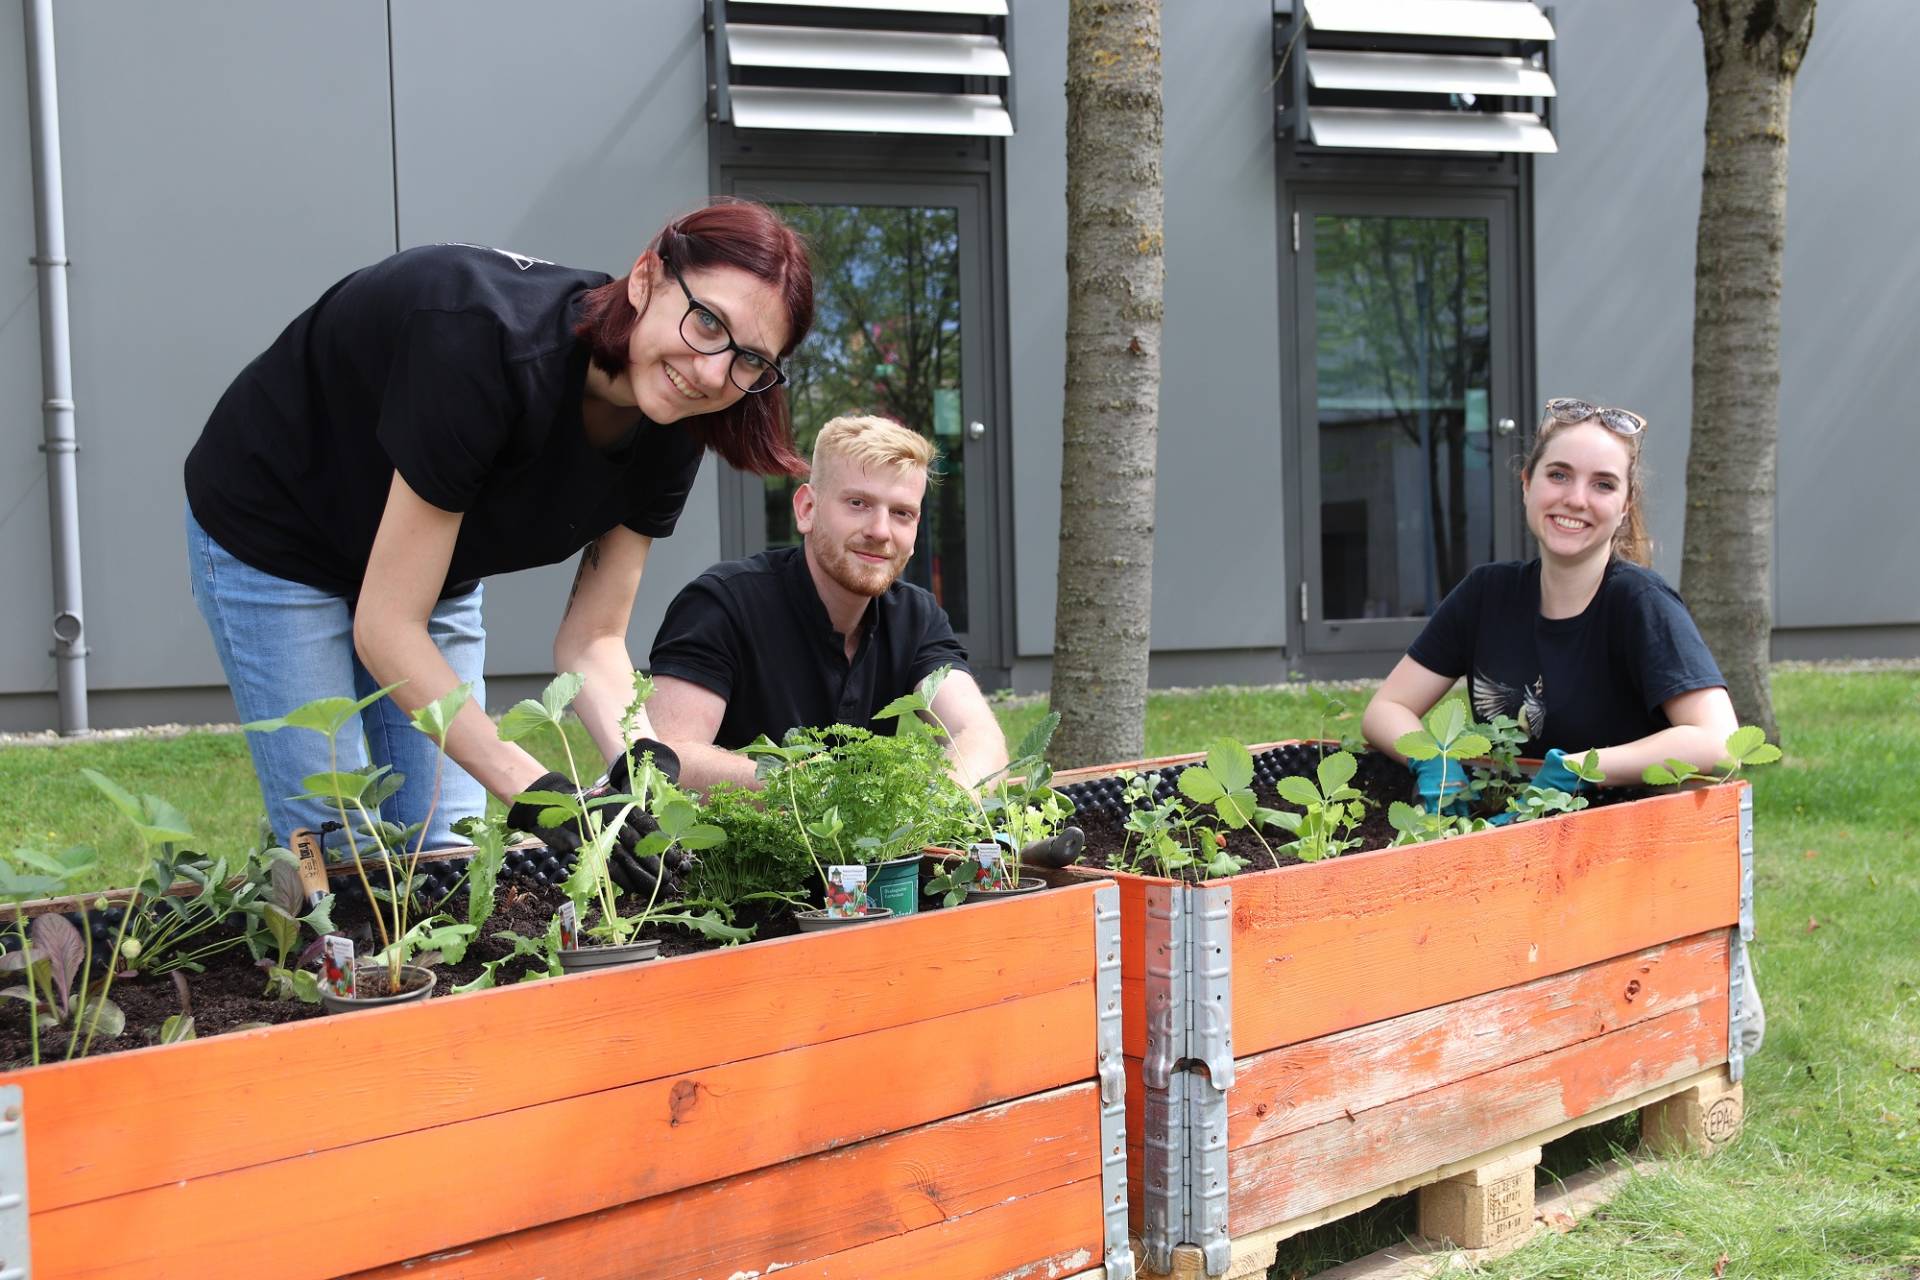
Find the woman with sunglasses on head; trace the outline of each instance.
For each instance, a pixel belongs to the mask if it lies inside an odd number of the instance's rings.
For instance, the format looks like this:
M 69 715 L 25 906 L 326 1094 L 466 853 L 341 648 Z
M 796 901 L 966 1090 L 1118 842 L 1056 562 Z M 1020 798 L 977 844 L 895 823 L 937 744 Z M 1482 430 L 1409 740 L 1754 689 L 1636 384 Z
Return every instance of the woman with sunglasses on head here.
M 1738 726 L 1723 677 L 1679 595 L 1648 567 L 1652 550 L 1643 525 L 1640 455 L 1645 420 L 1632 412 L 1571 399 L 1550 400 L 1520 477 L 1526 522 L 1539 548 L 1538 559 L 1479 565 L 1451 591 L 1368 704 L 1362 730 L 1374 747 L 1400 758 L 1394 746 L 1465 675 L 1475 719 L 1510 716 L 1527 735 L 1522 754 L 1545 759 L 1534 781 L 1572 793 L 1585 786 L 1563 760 L 1596 750 L 1605 785 L 1638 784 L 1646 767 L 1676 757 L 1706 770 L 1723 758 L 1725 741 Z M 1457 761 L 1411 761 L 1421 799 L 1429 812 L 1465 812 L 1465 778 Z
M 780 363 L 808 333 L 814 309 L 811 274 L 800 239 L 764 205 L 723 200 L 669 222 L 621 279 L 471 244 L 441 244 L 404 251 L 337 282 L 242 372 L 221 399 L 186 462 L 188 550 L 193 587 L 244 721 L 272 718 L 319 696 L 363 697 L 386 685 L 399 686 L 339 735 L 340 760 L 330 765 L 322 735 L 301 731 L 247 735 L 271 822 L 281 843 L 300 827 L 319 832 L 329 815 L 316 803 L 293 801 L 308 774 L 381 763 L 406 776 L 380 816 L 403 826 L 433 817 L 427 848 L 459 844 L 450 823 L 482 812 L 488 791 L 510 805 L 521 792 L 569 786 L 519 746 L 501 740 L 484 710 L 481 578 L 581 556 L 552 646 L 556 669 L 586 676 L 574 708 L 623 783 L 626 749 L 649 750 L 671 776 L 675 763 L 642 716 L 632 745 L 619 722 L 634 688 L 625 630 L 653 541 L 673 532 L 706 450 L 759 475 L 805 473 L 792 442 Z M 475 695 L 453 722 L 435 805 L 435 747 L 406 717 L 466 681 Z M 537 830 L 537 806 L 517 806 L 510 822 L 566 848 L 571 833 Z

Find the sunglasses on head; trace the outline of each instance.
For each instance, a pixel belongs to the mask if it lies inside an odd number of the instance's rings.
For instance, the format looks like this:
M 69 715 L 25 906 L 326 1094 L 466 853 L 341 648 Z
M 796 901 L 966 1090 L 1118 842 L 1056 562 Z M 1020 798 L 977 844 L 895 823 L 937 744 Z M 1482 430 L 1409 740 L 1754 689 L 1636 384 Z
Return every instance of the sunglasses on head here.
M 1564 424 L 1575 424 L 1595 419 L 1608 429 L 1621 436 L 1635 436 L 1647 427 L 1647 420 L 1634 412 L 1619 407 L 1601 406 L 1575 398 L 1556 398 L 1547 400 L 1540 426 L 1543 431 L 1554 420 Z

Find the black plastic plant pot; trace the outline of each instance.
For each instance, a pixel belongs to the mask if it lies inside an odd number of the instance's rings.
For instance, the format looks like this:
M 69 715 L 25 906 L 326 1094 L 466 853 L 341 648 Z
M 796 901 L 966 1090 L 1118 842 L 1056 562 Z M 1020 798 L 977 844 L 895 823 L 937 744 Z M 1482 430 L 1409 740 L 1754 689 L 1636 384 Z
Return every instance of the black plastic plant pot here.
M 1048 884 L 1045 879 L 1037 877 L 1021 877 L 1016 886 L 988 888 L 976 886 L 968 887 L 966 902 L 977 900 L 996 900 L 1038 892 L 1047 888 Z
M 646 961 L 657 958 L 661 943 L 657 938 L 627 943 L 562 949 L 557 954 L 562 968 L 571 973 Z
M 853 915 L 832 914 L 821 908 L 794 911 L 794 919 L 801 932 L 825 931 L 846 926 L 857 925 L 890 918 L 895 914 L 888 908 L 869 907 L 864 913 Z
M 374 991 L 378 994 L 349 997 L 337 995 L 323 988 L 320 994 L 321 1005 L 329 1013 L 341 1013 L 423 1001 L 431 997 L 435 989 L 435 977 L 429 969 L 413 965 L 403 965 L 400 970 L 402 989 L 396 993 L 388 993 L 388 970 L 383 966 L 359 966 L 356 972 L 356 986 L 363 991 Z

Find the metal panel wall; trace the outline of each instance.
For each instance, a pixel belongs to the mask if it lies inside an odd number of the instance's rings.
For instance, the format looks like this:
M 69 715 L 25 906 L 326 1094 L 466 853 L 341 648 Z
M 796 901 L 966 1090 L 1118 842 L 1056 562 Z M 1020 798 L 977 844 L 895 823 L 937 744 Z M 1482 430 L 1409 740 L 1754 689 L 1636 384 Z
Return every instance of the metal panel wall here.
M 1912 334 L 1920 330 L 1920 245 L 1911 234 L 1920 140 L 1897 99 L 1909 76 L 1901 61 L 1920 38 L 1920 10 L 1899 0 L 1824 6 L 1794 94 L 1783 316 L 1780 470 L 1776 528 L 1775 612 L 1781 628 L 1920 623 L 1920 576 L 1832 572 L 1868 547 L 1876 564 L 1905 565 L 1920 557 L 1920 529 L 1908 518 L 1907 476 L 1920 467 L 1920 433 L 1913 426 Z M 1653 420 L 1647 443 L 1651 528 L 1659 546 L 1656 568 L 1677 584 L 1684 526 L 1684 486 L 1690 418 L 1693 279 L 1706 94 L 1699 31 L 1693 9 L 1656 0 L 1585 0 L 1557 6 L 1560 153 L 1536 161 L 1539 391 L 1597 397 L 1636 407 Z M 1852 652 L 1844 635 L 1828 635 L 1828 651 Z
M 128 2 L 56 7 L 71 298 L 89 684 L 95 690 L 222 683 L 209 638 L 190 601 L 181 528 L 183 460 L 209 409 L 230 380 L 294 314 L 341 274 L 393 249 L 384 5 L 374 0 L 317 7 L 290 0 L 182 0 L 162 7 Z M 5 367 L 9 457 L 39 438 L 36 303 L 27 289 L 14 323 L 29 330 L 36 354 L 24 383 Z M 44 622 L 51 609 L 45 586 L 8 609 L 32 620 L 24 654 L 9 634 L 4 669 L 10 674 L 23 656 L 43 673 L 10 688 L 50 688 Z M 44 517 L 7 541 L 8 576 L 45 578 L 46 569 L 13 564 L 16 557 L 50 558 Z M 11 100 L 23 100 L 24 65 L 15 52 L 3 70 Z
M 1783 362 L 1775 598 L 1778 628 L 1830 628 L 1864 624 L 1920 624 L 1920 524 L 1913 519 L 1913 477 L 1920 472 L 1920 377 L 1913 358 L 1920 327 L 1920 243 L 1913 209 L 1920 203 L 1920 131 L 1915 130 L 1912 55 L 1920 46 L 1920 8 L 1906 0 L 1858 0 L 1820 7 L 1816 32 L 1793 97 L 1782 336 Z M 1844 653 L 1867 653 L 1868 638 L 1831 640 Z M 1897 652 L 1916 653 L 1912 635 Z
M 1163 25 L 1167 271 L 1152 635 L 1154 650 L 1274 648 L 1284 641 L 1281 545 L 1277 271 L 1270 0 L 1210 0 L 1205 9 L 1169 6 Z M 1018 651 L 1023 657 L 1050 653 L 1053 632 L 1065 314 L 1065 5 L 1022 5 L 1014 41 L 1019 133 L 1008 143 L 1009 298 L 1014 396 Z
M 0 691 L 53 689 L 51 567 L 44 455 L 37 450 L 42 438 L 42 391 L 37 283 L 34 269 L 35 235 L 24 30 L 19 6 L 13 6 L 0 21 L 0 139 L 0 599 L 9 603 L 0 613 Z
M 532 7 L 517 0 L 413 0 L 393 7 L 393 80 L 400 244 L 409 246 L 451 239 L 490 244 L 622 275 L 665 220 L 705 201 L 708 189 L 702 6 L 692 0 L 574 0 Z M 552 642 L 571 579 L 570 565 L 492 579 L 486 586 L 490 673 L 550 673 Z M 674 536 L 655 546 L 629 632 L 634 659 L 644 665 L 657 623 L 676 590 L 720 557 L 716 471 L 726 464 L 710 456 Z

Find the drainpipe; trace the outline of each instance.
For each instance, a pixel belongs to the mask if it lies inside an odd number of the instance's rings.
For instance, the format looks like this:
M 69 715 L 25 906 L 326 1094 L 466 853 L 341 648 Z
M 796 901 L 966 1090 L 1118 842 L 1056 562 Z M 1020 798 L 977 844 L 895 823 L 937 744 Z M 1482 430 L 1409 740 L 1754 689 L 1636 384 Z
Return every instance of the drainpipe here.
M 81 576 L 78 494 L 69 336 L 63 201 L 52 0 L 24 0 L 37 241 L 36 263 L 41 325 L 44 433 L 53 560 L 53 632 L 58 695 L 59 731 L 65 737 L 89 732 Z

